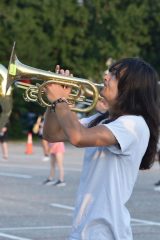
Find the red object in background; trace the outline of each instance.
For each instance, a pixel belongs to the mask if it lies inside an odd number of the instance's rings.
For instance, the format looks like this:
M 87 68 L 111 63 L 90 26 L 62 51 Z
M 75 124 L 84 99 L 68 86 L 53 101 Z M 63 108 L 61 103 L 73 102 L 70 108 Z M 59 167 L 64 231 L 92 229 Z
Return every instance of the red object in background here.
M 31 80 L 29 79 L 25 79 L 21 80 L 21 82 L 31 84 Z
M 28 133 L 28 134 L 27 140 L 26 149 L 25 153 L 28 154 L 32 154 L 33 153 L 33 149 L 32 138 L 32 133 Z

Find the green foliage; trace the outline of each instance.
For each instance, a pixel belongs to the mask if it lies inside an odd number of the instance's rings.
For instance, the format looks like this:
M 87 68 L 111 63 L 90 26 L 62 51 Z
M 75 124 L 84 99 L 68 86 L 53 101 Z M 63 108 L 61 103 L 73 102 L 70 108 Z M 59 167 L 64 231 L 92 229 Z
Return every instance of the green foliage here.
M 114 59 L 118 59 L 123 57 L 136 56 L 142 57 L 148 61 L 160 72 L 159 60 L 160 46 L 159 48 L 160 36 L 160 4 L 159 0 L 147 0 L 143 1 L 137 0 L 133 1 L 127 0 L 85 0 L 81 1 L 71 0 L 41 0 L 37 1 L 29 0 L 0 0 L 0 58 L 2 63 L 7 67 L 13 42 L 16 41 L 16 52 L 19 59 L 22 63 L 41 69 L 54 71 L 54 67 L 57 63 L 73 71 L 74 75 L 91 79 L 95 81 L 101 81 L 103 72 L 106 67 L 106 61 L 110 56 Z M 19 120 L 21 113 L 31 111 L 37 114 L 45 111 L 38 104 L 32 103 L 31 104 L 24 102 L 21 90 L 14 89 L 14 105 L 11 119 L 18 125 L 17 117 Z

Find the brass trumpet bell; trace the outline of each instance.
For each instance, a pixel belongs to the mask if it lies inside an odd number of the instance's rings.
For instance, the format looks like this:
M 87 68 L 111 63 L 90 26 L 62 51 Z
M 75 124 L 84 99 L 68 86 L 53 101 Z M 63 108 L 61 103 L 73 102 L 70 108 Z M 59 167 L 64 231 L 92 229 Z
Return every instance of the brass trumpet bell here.
M 7 68 L 5 67 L 1 64 L 0 65 L 0 97 L 5 97 L 7 94 L 7 96 L 11 95 L 11 88 L 8 88 L 7 92 L 6 93 L 7 81 Z
M 0 132 L 1 132 L 3 127 L 5 127 L 8 120 L 12 111 L 12 92 L 10 87 L 6 93 L 7 77 L 7 68 L 1 64 L 0 65 L 0 105 L 1 109 L 0 116 Z
M 68 86 L 72 89 L 68 99 L 68 103 L 75 106 L 70 109 L 76 112 L 83 112 L 83 113 L 91 111 L 95 106 L 97 102 L 100 97 L 98 88 L 103 87 L 103 84 L 95 84 L 90 81 L 85 79 L 67 76 L 31 67 L 21 63 L 18 59 L 15 53 L 15 43 L 14 43 L 12 51 L 8 68 L 7 84 L 6 91 L 14 82 L 16 86 L 25 90 L 24 97 L 26 101 L 38 102 L 42 106 L 51 106 L 51 104 L 48 100 L 43 90 L 46 85 L 52 83 L 59 84 L 64 86 Z M 34 81 L 44 81 L 41 85 L 36 83 L 35 85 L 22 82 L 27 79 Z M 84 108 L 78 108 L 79 103 L 85 106 Z

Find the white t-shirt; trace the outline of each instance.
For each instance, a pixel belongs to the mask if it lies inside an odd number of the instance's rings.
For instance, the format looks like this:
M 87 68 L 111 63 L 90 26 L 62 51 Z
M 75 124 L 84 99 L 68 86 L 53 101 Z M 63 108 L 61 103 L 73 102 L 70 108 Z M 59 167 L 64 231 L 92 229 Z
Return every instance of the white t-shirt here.
M 130 215 L 125 205 L 131 195 L 137 176 L 142 158 L 147 148 L 150 134 L 148 127 L 144 119 L 140 116 L 127 115 L 120 117 L 114 121 L 103 125 L 110 129 L 118 141 L 119 145 L 99 147 L 90 147 L 86 148 L 83 167 L 77 199 L 72 230 L 69 240 L 132 240 L 132 234 L 130 222 Z M 87 127 L 88 123 L 96 116 L 89 117 L 91 118 L 82 119 L 81 123 Z

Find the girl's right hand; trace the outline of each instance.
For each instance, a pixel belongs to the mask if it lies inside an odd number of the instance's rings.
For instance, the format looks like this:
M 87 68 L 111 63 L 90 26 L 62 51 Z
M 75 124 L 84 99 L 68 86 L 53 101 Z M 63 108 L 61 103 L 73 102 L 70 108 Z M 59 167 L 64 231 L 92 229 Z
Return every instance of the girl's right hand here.
M 104 98 L 103 97 L 100 101 L 99 99 L 96 105 L 96 110 L 99 112 L 104 113 L 109 110 L 109 108 L 108 104 Z

